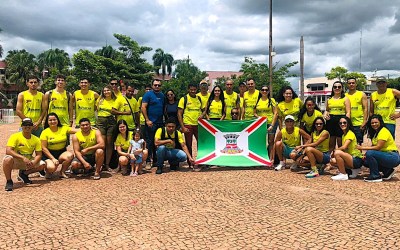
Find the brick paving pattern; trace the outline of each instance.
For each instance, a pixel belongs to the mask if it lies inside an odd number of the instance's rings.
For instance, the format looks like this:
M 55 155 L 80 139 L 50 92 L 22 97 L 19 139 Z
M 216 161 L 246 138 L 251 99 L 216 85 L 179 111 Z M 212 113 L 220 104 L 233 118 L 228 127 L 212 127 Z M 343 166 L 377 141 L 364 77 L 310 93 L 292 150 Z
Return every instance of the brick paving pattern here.
M 390 181 L 379 183 L 365 183 L 360 175 L 357 179 L 343 182 L 332 182 L 330 177 L 335 171 L 315 179 L 305 179 L 303 173 L 292 173 L 288 170 L 277 172 L 260 168 L 238 169 L 215 168 L 202 172 L 193 172 L 189 169 L 160 175 L 147 174 L 134 178 L 102 173 L 102 180 L 96 181 L 86 178 L 55 179 L 50 181 L 37 177 L 31 178 L 35 183 L 26 187 L 16 180 L 17 171 L 13 171 L 14 191 L 10 193 L 4 192 L 5 177 L 1 170 L 0 177 L 0 213 L 0 249 L 7 249 L 356 249 L 400 249 L 400 183 L 397 176 Z M 5 144 L 10 134 L 18 130 L 18 123 L 1 126 L 1 160 L 5 152 Z

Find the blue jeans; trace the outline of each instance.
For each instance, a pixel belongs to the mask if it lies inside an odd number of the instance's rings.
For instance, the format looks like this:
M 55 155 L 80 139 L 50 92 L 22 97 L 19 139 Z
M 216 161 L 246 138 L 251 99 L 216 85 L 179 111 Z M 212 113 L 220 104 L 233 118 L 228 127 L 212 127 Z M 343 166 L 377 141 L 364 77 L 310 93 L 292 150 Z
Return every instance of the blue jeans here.
M 364 134 L 362 133 L 365 131 L 361 130 L 361 126 L 354 126 L 353 129 L 353 131 L 356 137 L 357 141 L 357 143 L 361 145 L 363 142 L 363 138 Z
M 390 170 L 398 166 L 400 162 L 400 156 L 398 152 L 385 152 L 374 150 L 368 150 L 365 155 L 365 164 L 370 170 L 370 177 L 374 178 L 382 176 L 380 174 L 381 171 L 384 175 Z
M 179 162 L 183 162 L 187 160 L 187 156 L 185 152 L 183 150 L 177 149 L 170 149 L 163 145 L 162 145 L 158 147 L 156 152 L 157 156 L 157 167 L 163 167 L 164 161 L 167 160 L 171 166 L 175 166 L 179 165 Z
M 395 124 L 385 124 L 385 126 L 390 132 L 394 139 L 395 139 L 395 134 L 396 128 Z

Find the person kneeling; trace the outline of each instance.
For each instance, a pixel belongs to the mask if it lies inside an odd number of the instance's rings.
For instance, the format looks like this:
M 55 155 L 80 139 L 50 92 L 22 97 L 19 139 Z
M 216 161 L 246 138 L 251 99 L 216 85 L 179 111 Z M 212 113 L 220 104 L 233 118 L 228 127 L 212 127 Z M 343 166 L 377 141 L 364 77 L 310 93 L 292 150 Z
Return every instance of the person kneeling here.
M 41 160 L 42 154 L 42 150 L 41 143 L 38 137 L 34 136 L 32 133 L 33 125 L 33 121 L 29 118 L 24 118 L 21 125 L 23 131 L 12 134 L 7 143 L 6 148 L 6 154 L 3 160 L 3 169 L 6 179 L 5 190 L 9 192 L 13 191 L 13 182 L 11 178 L 11 174 L 13 169 L 19 169 L 18 180 L 22 181 L 26 184 L 32 184 L 32 182 L 28 176 L 29 174 L 41 171 L 45 168 L 45 162 Z M 33 153 L 35 153 L 35 157 L 33 157 Z
M 167 119 L 165 127 L 157 129 L 155 136 L 155 144 L 157 148 L 156 152 L 157 156 L 157 169 L 156 174 L 161 174 L 163 166 L 165 160 L 168 160 L 171 170 L 178 170 L 179 162 L 185 162 L 188 158 L 191 164 L 194 164 L 194 160 L 190 154 L 186 145 L 183 139 L 182 133 L 176 130 L 176 122 L 174 118 L 169 118 L 171 119 Z
M 72 172 L 83 168 L 85 172 L 89 172 L 94 164 L 96 165 L 95 173 L 93 179 L 97 180 L 100 179 L 100 173 L 102 166 L 104 162 L 104 150 L 105 146 L 101 134 L 100 130 L 94 129 L 91 126 L 89 119 L 83 117 L 79 122 L 80 127 L 80 131 L 73 135 L 72 140 L 75 157 L 71 164 L 71 168 Z

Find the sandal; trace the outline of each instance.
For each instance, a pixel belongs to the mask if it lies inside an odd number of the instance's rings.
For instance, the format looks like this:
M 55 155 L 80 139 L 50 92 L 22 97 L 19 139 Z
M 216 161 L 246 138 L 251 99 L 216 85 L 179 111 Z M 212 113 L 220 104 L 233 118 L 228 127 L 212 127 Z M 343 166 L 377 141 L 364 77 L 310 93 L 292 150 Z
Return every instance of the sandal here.
M 101 178 L 99 173 L 95 173 L 93 177 L 94 180 L 99 180 Z

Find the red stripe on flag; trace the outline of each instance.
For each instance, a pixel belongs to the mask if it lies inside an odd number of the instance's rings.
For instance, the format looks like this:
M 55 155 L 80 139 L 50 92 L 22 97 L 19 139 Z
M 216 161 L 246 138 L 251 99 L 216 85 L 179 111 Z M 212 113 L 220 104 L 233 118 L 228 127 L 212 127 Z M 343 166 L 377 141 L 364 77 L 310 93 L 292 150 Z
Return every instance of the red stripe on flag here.
M 251 125 L 245 132 L 251 133 L 254 130 L 262 123 L 266 120 L 266 117 L 261 117 Z
M 195 160 L 195 164 L 203 164 L 203 163 L 208 161 L 216 157 L 216 154 L 214 153 L 208 156 L 203 158 L 196 161 Z
M 262 158 L 257 156 L 254 154 L 250 152 L 249 153 L 249 158 L 250 158 L 262 164 L 267 166 L 271 166 L 272 165 L 271 161 L 268 161 Z
M 214 127 L 209 124 L 208 121 L 204 120 L 206 119 L 201 119 L 201 117 L 198 121 L 199 123 L 213 134 L 215 134 L 217 131 Z

